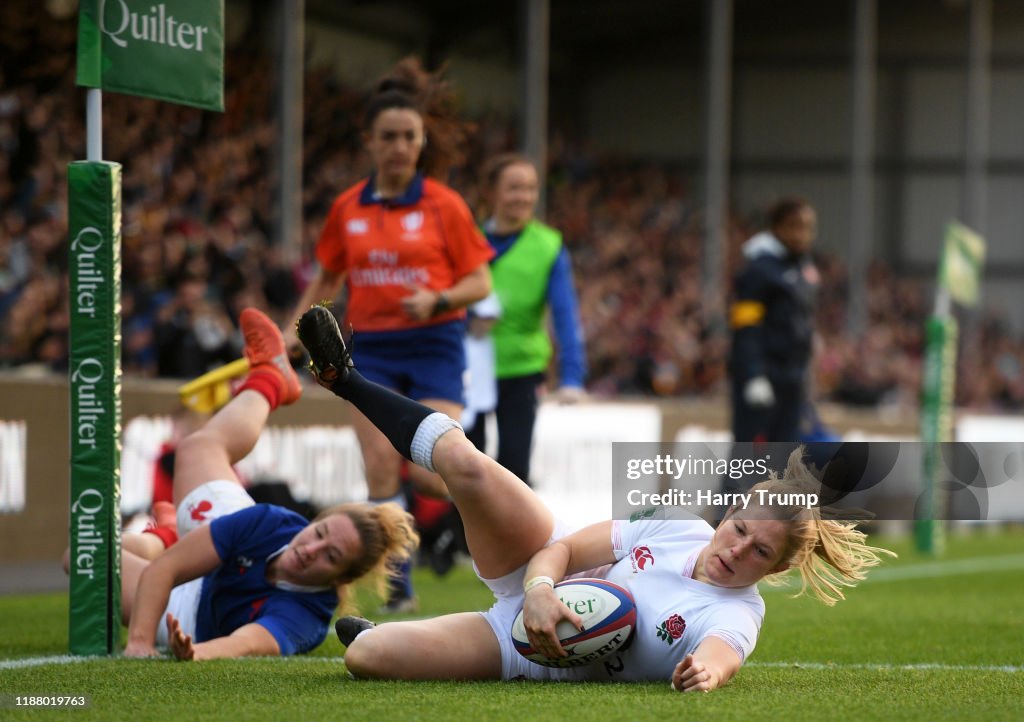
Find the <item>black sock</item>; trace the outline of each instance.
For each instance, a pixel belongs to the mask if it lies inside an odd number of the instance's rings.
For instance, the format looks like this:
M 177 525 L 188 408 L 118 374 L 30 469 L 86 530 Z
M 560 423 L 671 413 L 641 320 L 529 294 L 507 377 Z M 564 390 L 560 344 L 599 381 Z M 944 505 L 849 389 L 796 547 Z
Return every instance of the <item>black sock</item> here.
M 355 368 L 350 368 L 344 382 L 335 384 L 332 389 L 334 393 L 348 400 L 360 411 L 381 431 L 404 458 L 412 460 L 411 444 L 422 421 L 436 411 L 432 409 L 362 377 Z

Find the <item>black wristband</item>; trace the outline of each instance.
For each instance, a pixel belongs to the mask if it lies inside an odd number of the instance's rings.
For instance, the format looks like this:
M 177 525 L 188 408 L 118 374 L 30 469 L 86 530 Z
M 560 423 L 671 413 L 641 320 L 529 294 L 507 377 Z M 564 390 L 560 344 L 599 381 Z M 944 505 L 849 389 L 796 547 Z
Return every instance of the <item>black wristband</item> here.
M 436 316 L 448 311 L 451 307 L 451 303 L 444 291 L 439 291 L 431 315 Z

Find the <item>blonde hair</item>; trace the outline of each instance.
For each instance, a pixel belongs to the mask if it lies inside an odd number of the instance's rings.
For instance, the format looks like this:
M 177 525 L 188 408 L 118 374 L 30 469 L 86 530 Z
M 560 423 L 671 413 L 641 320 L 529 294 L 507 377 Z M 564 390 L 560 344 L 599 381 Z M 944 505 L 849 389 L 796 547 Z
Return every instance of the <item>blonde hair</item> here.
M 868 569 L 881 563 L 880 555 L 897 556 L 893 551 L 866 544 L 867 535 L 857 528 L 858 521 L 834 518 L 842 516 L 858 516 L 863 520 L 872 515 L 858 510 L 841 512 L 829 507 L 811 507 L 798 503 L 791 506 L 772 506 L 772 518 L 790 522 L 786 548 L 780 561 L 797 570 L 801 580 L 801 588 L 793 597 L 809 594 L 829 606 L 845 598 L 842 587 L 853 587 L 865 578 Z M 792 499 L 798 499 L 809 493 L 821 493 L 822 484 L 803 460 L 804 448 L 799 447 L 790 454 L 782 479 L 772 474 L 768 480 L 754 485 L 751 490 L 763 490 L 777 494 L 790 494 Z M 788 570 L 764 577 L 767 583 L 778 585 L 784 583 Z
M 361 542 L 361 554 L 340 575 L 335 581 L 335 586 L 342 608 L 351 608 L 348 592 L 354 583 L 367 583 L 382 598 L 386 597 L 389 578 L 397 575 L 399 566 L 410 557 L 419 544 L 419 536 L 415 529 L 413 517 L 394 502 L 377 505 L 364 503 L 346 503 L 325 508 L 313 521 L 318 521 L 337 514 L 344 514 L 353 522 Z

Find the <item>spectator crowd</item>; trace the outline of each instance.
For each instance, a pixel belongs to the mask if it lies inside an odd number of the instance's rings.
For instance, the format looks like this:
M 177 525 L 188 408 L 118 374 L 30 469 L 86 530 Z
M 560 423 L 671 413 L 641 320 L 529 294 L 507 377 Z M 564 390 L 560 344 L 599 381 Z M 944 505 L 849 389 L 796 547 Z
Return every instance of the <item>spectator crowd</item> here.
M 325 69 L 309 69 L 305 78 L 302 220 L 297 262 L 286 258 L 283 240 L 274 236 L 274 150 L 273 71 L 257 39 L 247 34 L 226 54 L 224 114 L 109 93 L 104 96 L 104 158 L 123 164 L 122 331 L 123 368 L 127 375 L 189 378 L 239 356 L 242 348 L 236 322 L 242 308 L 256 305 L 282 323 L 313 273 L 313 249 L 333 197 L 366 174 L 370 166 L 359 142 L 359 112 L 366 90 L 343 86 Z M 573 260 L 589 366 L 588 390 L 595 395 L 646 394 L 669 396 L 725 393 L 728 340 L 721 308 L 704 309 L 701 290 L 701 217 L 686 174 L 669 167 L 605 157 L 555 130 L 549 150 L 546 221 L 562 231 Z M 0 3 L 0 368 L 34 366 L 63 371 L 68 358 L 67 163 L 85 157 L 84 90 L 74 85 L 76 18 L 52 19 L 42 4 Z M 868 276 L 866 330 L 857 338 L 845 331 L 847 291 L 844 266 L 840 258 L 817 254 L 823 281 L 817 323 L 822 343 L 814 361 L 815 398 L 860 405 L 915 404 L 920 389 L 924 325 L 930 307 L 927 284 L 898 276 L 882 261 L 874 261 Z M 984 314 L 973 320 L 960 342 L 957 403 L 987 410 L 1024 408 L 1024 342 L 999 318 Z M 473 207 L 479 199 L 476 172 L 486 157 L 515 147 L 516 138 L 503 121 L 481 118 L 465 164 L 452 173 L 452 183 Z M 729 265 L 739 262 L 739 245 L 756 230 L 750 218 L 736 212 L 729 231 Z

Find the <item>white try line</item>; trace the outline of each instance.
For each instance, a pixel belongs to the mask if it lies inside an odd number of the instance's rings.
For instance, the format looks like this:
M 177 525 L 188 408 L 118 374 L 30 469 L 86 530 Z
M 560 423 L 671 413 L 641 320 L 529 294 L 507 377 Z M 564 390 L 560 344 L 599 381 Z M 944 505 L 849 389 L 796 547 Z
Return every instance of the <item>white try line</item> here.
M 0 660 L 0 671 L 22 669 L 50 665 L 66 665 L 84 662 L 109 662 L 128 659 L 120 655 L 105 656 L 86 656 L 61 655 L 57 656 L 35 657 L 7 660 Z M 255 657 L 245 660 L 250 663 L 269 662 L 273 663 L 290 662 L 323 662 L 340 664 L 344 662 L 344 657 L 325 657 L 298 655 L 283 658 L 265 657 Z M 170 660 L 170 655 L 157 656 L 149 659 L 152 661 Z
M 1024 554 L 1006 554 L 993 556 L 931 562 L 888 568 L 884 567 L 868 571 L 866 579 L 858 583 L 858 586 L 873 583 L 897 582 L 917 579 L 934 578 L 982 573 L 1024 570 Z M 759 588 L 762 593 L 769 591 L 791 591 L 800 584 L 795 576 L 790 576 L 786 583 L 774 587 L 763 583 Z
M 755 668 L 786 669 L 819 671 L 832 670 L 903 671 L 941 671 L 1019 673 L 1024 672 L 1024 667 L 1011 665 L 961 665 L 930 663 L 900 664 L 884 663 L 831 663 L 809 662 L 764 662 L 752 661 L 744 666 Z M 9 660 L 0 660 L 0 670 L 22 669 L 48 665 L 60 665 L 91 661 L 115 661 L 123 658 L 119 657 L 63 655 Z M 324 663 L 341 665 L 344 661 L 344 657 L 323 657 L 298 655 L 284 658 L 259 657 L 245 660 L 249 663 Z M 153 660 L 167 659 L 164 657 Z
M 1024 554 L 1007 554 L 994 556 L 922 563 L 900 567 L 876 569 L 869 572 L 866 582 L 884 582 L 990 572 L 1024 570 Z
M 128 659 L 120 655 L 106 656 L 84 656 L 61 655 L 57 656 L 36 657 L 7 660 L 0 660 L 0 671 L 22 669 L 50 665 L 65 665 L 83 662 L 107 662 Z M 268 662 L 272 663 L 291 662 L 304 663 L 322 662 L 340 664 L 344 662 L 344 657 L 327 657 L 300 655 L 281 658 L 269 657 L 255 657 L 245 660 L 249 663 L 257 663 Z M 166 655 L 151 658 L 152 661 L 169 660 L 171 656 Z
M 831 670 L 915 671 L 953 671 L 1019 673 L 1024 672 L 1024 666 L 1004 665 L 959 665 L 935 663 L 914 663 L 910 664 L 882 663 L 831 663 L 809 662 L 760 662 L 754 661 L 746 663 L 744 667 L 776 668 L 781 669 L 803 669 L 816 671 Z M 291 657 L 286 659 L 297 661 L 344 663 L 344 657 Z M 264 657 L 259 659 L 271 661 L 280 661 L 273 658 Z
M 830 663 L 808 662 L 761 662 L 753 661 L 745 664 L 744 667 L 787 669 L 803 669 L 816 671 L 827 670 L 907 671 L 949 671 L 1019 673 L 1024 671 L 1024 667 L 1011 665 L 962 665 L 931 663 L 899 664 L 887 663 Z
M 88 661 L 104 660 L 108 657 L 62 655 L 62 656 L 37 657 L 8 660 L 0 660 L 0 670 L 8 670 L 28 668 L 47 665 L 60 665 Z

